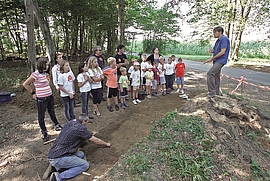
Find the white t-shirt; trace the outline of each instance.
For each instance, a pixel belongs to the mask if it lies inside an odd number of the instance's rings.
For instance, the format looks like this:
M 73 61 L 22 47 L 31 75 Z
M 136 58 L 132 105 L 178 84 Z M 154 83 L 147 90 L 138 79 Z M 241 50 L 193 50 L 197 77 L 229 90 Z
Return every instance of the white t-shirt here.
M 174 72 L 174 64 L 172 63 L 170 64 L 166 63 L 165 66 L 166 68 L 165 75 L 172 75 Z
M 52 73 L 53 83 L 56 89 L 58 89 L 59 88 L 58 83 L 58 79 L 60 72 L 60 66 L 61 65 L 57 64 L 53 66 L 52 69 Z
M 100 78 L 103 73 L 103 72 L 100 67 L 96 67 L 100 70 L 98 72 L 95 68 L 93 71 L 90 69 L 88 69 L 88 74 L 89 72 L 90 77 Z M 90 84 L 92 85 L 91 88 L 94 89 L 102 88 L 102 86 L 101 82 L 97 82 Z
M 70 93 L 75 94 L 73 83 L 73 82 L 75 79 L 75 77 L 72 71 L 70 71 L 66 73 L 60 73 L 58 79 L 58 85 L 62 85 L 65 90 Z M 63 97 L 70 96 L 62 91 L 60 91 L 60 96 Z
M 141 77 L 145 77 L 145 73 L 147 73 L 142 70 L 147 69 L 148 64 L 149 66 L 148 62 L 142 62 L 141 65 Z
M 91 89 L 91 85 L 89 81 L 87 81 L 83 86 L 79 88 L 80 92 L 89 92 Z M 84 76 L 84 74 L 88 75 L 89 77 L 89 73 L 87 72 L 83 72 L 85 73 L 80 73 L 77 77 L 77 81 L 82 83 L 86 80 Z
M 129 70 L 128 68 L 128 73 L 131 74 L 134 69 L 134 68 L 133 64 L 132 66 L 130 66 Z
M 158 69 L 160 72 L 159 77 L 164 77 L 165 76 L 164 73 L 166 71 L 166 67 L 164 63 L 164 70 L 162 72 L 162 66 L 159 62 Z
M 140 84 L 140 70 L 134 71 L 136 70 L 133 70 L 130 76 L 130 80 L 131 78 L 132 80 L 131 86 L 139 86 Z

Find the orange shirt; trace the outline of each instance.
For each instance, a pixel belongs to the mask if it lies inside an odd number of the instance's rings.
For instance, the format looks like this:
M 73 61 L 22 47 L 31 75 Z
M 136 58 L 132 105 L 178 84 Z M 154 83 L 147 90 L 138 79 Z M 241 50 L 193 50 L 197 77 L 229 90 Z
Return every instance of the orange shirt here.
M 110 66 L 108 66 L 103 69 L 103 74 L 107 76 L 107 81 L 106 86 L 110 88 L 116 88 L 118 87 L 117 76 L 117 67 L 113 68 Z

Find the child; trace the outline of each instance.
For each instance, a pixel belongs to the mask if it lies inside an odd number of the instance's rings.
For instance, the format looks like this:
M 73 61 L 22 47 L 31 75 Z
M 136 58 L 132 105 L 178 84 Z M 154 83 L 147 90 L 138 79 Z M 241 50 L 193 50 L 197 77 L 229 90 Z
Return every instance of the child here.
M 152 94 L 153 96 L 157 96 L 157 95 L 159 91 L 160 78 L 159 76 L 160 72 L 158 68 L 158 64 L 160 63 L 157 62 L 152 63 L 154 64 L 153 68 L 152 69 L 154 76 L 153 74 L 152 89 Z
M 138 91 L 140 84 L 140 72 L 139 68 L 140 64 L 137 62 L 135 62 L 134 65 L 134 69 L 131 74 L 130 77 L 132 84 L 131 82 L 131 86 L 133 86 L 132 96 L 133 98 L 133 104 L 136 105 L 141 102 L 138 98 Z
M 75 99 L 74 83 L 73 82 L 75 79 L 75 77 L 71 70 L 71 69 L 67 60 L 62 60 L 60 64 L 60 74 L 58 78 L 58 84 L 60 92 L 61 99 L 63 104 L 64 108 L 65 115 L 67 120 L 70 121 L 75 119 L 74 111 Z
M 132 59 L 132 64 L 128 70 L 128 75 L 129 77 L 134 69 L 134 63 L 137 62 L 137 59 Z M 130 91 L 133 92 L 133 88 L 130 84 Z M 126 95 L 126 100 L 128 100 L 128 98 Z M 132 98 L 132 95 L 131 96 Z
M 128 87 L 129 83 L 127 75 L 126 68 L 124 67 L 120 67 L 120 71 L 122 75 L 120 76 L 119 80 L 118 84 L 119 82 L 121 97 L 121 108 L 126 109 L 124 108 L 128 107 L 128 105 L 125 101 L 125 97 L 128 96 Z
M 141 57 L 142 60 L 141 65 L 141 89 L 144 90 L 145 90 L 145 84 L 146 82 L 145 77 L 145 73 L 147 70 L 147 65 L 150 64 L 146 61 L 147 59 L 146 54 L 142 54 Z
M 102 71 L 100 67 L 99 66 L 97 58 L 93 56 L 91 56 L 88 61 L 88 72 L 92 80 L 91 89 L 91 93 L 93 97 L 93 105 L 94 109 L 93 113 L 97 115 L 99 117 L 101 117 L 100 110 L 99 112 L 98 106 L 99 106 L 101 102 L 103 97 L 102 96 L 102 81 L 104 80 L 104 76 Z
M 38 123 L 42 133 L 43 137 L 43 141 L 45 142 L 49 141 L 49 136 L 46 127 L 44 119 L 46 110 L 46 108 L 48 112 L 52 121 L 53 121 L 55 127 L 54 127 L 56 131 L 61 131 L 62 127 L 59 123 L 57 119 L 55 114 L 54 103 L 54 97 L 50 86 L 50 82 L 49 69 L 50 63 L 48 59 L 44 57 L 40 57 L 37 61 L 37 70 L 31 74 L 29 78 L 23 83 L 23 85 L 27 91 L 31 93 L 32 97 L 36 100 L 36 104 L 38 109 Z M 31 88 L 30 84 L 34 84 L 35 89 Z
M 151 95 L 151 88 L 154 74 L 152 70 L 152 65 L 148 65 L 147 68 L 147 70 L 145 74 L 146 82 L 145 87 L 146 85 L 146 90 L 147 98 L 152 98 Z
M 84 113 L 89 116 L 90 120 L 91 119 L 95 118 L 91 116 L 90 115 L 88 111 L 88 104 L 90 95 L 91 87 L 90 82 L 92 82 L 92 78 L 91 80 L 88 72 L 88 68 L 86 64 L 84 63 L 80 63 L 79 66 L 77 79 L 82 101 L 82 113 Z
M 176 78 L 177 88 L 178 88 L 176 92 L 178 92 L 176 93 L 181 92 L 181 94 L 184 94 L 183 88 L 184 84 L 184 77 L 185 65 L 182 61 L 182 60 L 181 56 L 179 59 L 178 57 L 178 62 L 175 67 L 176 73 Z M 181 83 L 181 91 L 180 91 L 179 86 Z
M 172 64 L 174 65 L 175 68 L 175 66 L 177 63 L 175 55 L 171 55 L 172 60 Z M 174 69 L 174 73 L 172 75 L 172 86 L 173 84 L 174 86 L 175 77 L 176 79 L 175 74 L 175 69 Z M 171 87 L 173 91 L 174 90 L 173 86 Z
M 114 111 L 112 107 L 110 101 L 113 96 L 115 103 L 115 110 L 117 111 L 119 110 L 117 94 L 118 92 L 117 72 L 116 59 L 113 57 L 109 57 L 107 61 L 109 65 L 103 69 L 103 73 L 106 77 L 107 75 L 107 81 L 106 86 L 108 87 L 107 96 L 107 109 L 111 112 L 113 112 Z
M 63 59 L 63 54 L 61 53 L 56 53 L 54 59 L 55 57 L 55 64 L 52 68 L 52 73 L 53 83 L 57 91 L 59 90 L 58 82 L 58 78 L 60 73 L 60 64 Z
M 169 63 L 165 64 L 166 69 L 165 67 L 166 71 L 165 71 L 166 87 L 166 93 L 169 94 L 172 89 L 173 85 L 173 78 L 174 68 L 174 64 L 172 62 L 172 58 L 170 57 L 168 58 L 168 62 Z
M 160 59 L 160 64 L 159 62 L 158 68 L 160 72 L 159 76 L 160 78 L 161 91 L 163 96 L 164 96 L 166 95 L 165 90 L 165 86 L 166 82 L 164 73 L 166 69 L 165 65 L 165 61 L 164 57 L 161 56 Z

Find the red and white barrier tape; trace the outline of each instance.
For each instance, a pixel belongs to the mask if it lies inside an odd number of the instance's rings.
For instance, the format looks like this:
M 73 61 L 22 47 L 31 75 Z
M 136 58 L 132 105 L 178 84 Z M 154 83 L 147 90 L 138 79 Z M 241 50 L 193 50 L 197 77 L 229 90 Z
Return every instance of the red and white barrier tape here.
M 224 76 L 230 79 L 238 81 L 238 85 L 237 86 L 231 93 L 232 94 L 235 92 L 242 83 L 257 87 L 263 89 L 268 90 L 269 92 L 270 88 L 266 86 L 261 86 L 248 82 L 244 81 L 247 79 L 243 76 L 240 76 L 240 79 L 235 78 L 231 76 L 229 76 L 225 74 L 221 74 L 220 77 L 220 79 L 221 81 Z

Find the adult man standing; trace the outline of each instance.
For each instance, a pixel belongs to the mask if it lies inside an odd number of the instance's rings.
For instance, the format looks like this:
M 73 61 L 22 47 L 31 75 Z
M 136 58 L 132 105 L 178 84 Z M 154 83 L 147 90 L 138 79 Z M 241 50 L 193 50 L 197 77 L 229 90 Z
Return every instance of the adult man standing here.
M 127 57 L 124 53 L 125 49 L 125 46 L 123 45 L 119 45 L 117 48 L 117 53 L 114 57 L 116 60 L 117 67 L 117 71 L 118 79 L 121 75 L 120 68 L 122 66 L 126 68 L 127 68 L 127 67 L 129 63 L 127 59 Z
M 77 120 L 73 120 L 66 123 L 61 132 L 58 136 L 52 147 L 49 152 L 48 159 L 50 163 L 57 171 L 61 171 L 62 168 L 66 170 L 60 173 L 56 172 L 53 173 L 50 180 L 55 180 L 60 181 L 75 177 L 85 171 L 89 168 L 89 163 L 83 159 L 84 153 L 78 150 L 82 141 L 90 140 L 94 143 L 99 145 L 103 145 L 107 147 L 111 147 L 111 143 L 102 141 L 102 140 L 92 135 L 92 133 L 88 130 L 86 126 L 89 121 L 89 117 L 83 113 L 78 116 Z
M 221 68 L 227 63 L 230 49 L 230 42 L 227 36 L 223 35 L 224 30 L 222 27 L 218 26 L 213 29 L 213 33 L 215 38 L 218 38 L 213 48 L 208 50 L 209 53 L 213 53 L 213 57 L 209 58 L 205 63 L 208 63 L 213 62 L 213 66 L 210 69 L 207 74 L 207 78 L 208 92 L 209 92 L 208 97 L 214 97 L 215 95 L 219 95 L 220 91 L 220 76 Z

